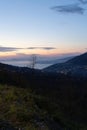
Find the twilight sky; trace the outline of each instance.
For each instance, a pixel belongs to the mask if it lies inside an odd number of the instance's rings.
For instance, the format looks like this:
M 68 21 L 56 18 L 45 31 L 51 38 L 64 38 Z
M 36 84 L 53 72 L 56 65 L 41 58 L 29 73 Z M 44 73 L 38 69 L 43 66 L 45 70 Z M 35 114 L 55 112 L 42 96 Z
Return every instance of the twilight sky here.
M 87 50 L 87 0 L 0 0 L 0 56 L 12 56 L 26 54 L 26 55 L 31 54 L 43 54 L 48 55 L 56 54 L 54 55 L 61 54 L 68 54 L 84 52 Z

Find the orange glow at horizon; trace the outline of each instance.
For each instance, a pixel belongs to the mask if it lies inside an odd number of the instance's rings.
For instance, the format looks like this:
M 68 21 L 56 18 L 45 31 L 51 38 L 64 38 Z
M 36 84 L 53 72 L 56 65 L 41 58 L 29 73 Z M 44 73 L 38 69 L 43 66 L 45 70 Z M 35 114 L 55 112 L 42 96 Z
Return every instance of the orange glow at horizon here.
M 13 57 L 18 55 L 16 54 L 23 54 L 27 55 L 36 54 L 43 55 L 47 56 L 46 55 L 51 56 L 55 55 L 53 56 L 59 55 L 73 53 L 82 53 L 85 51 L 78 51 L 71 49 L 73 50 L 61 49 L 63 48 L 59 49 L 47 49 L 49 50 L 45 49 L 24 49 L 20 50 L 22 49 L 15 51 L 13 51 L 9 52 L 11 51 L 7 52 L 0 52 L 0 57 Z

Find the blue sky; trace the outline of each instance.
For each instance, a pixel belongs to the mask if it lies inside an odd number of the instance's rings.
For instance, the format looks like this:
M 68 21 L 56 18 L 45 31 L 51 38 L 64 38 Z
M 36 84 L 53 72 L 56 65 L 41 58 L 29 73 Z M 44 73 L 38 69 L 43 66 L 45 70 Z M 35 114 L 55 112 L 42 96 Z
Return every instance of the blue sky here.
M 45 55 L 43 54 L 55 54 L 72 53 L 85 52 L 87 48 L 87 1 L 85 0 L 0 0 L 0 56 L 11 56 L 19 54 L 33 54 L 33 53 Z

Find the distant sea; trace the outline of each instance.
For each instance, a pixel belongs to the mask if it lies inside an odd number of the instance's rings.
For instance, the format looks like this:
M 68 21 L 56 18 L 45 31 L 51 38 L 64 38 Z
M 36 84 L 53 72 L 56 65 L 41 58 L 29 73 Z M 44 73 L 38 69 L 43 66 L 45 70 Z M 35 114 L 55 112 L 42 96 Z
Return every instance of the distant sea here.
M 65 57 L 64 59 L 64 57 L 57 59 L 59 58 L 53 58 L 55 57 L 51 58 L 46 58 L 42 57 L 44 58 L 40 57 L 37 61 L 36 65 L 35 63 L 35 68 L 38 69 L 42 69 L 47 67 L 53 64 L 59 63 L 63 63 L 72 58 L 73 57 Z M 31 59 L 29 62 L 28 58 L 24 57 L 26 58 L 21 58 L 15 59 L 17 58 L 12 59 L 8 58 L 9 59 L 3 58 L 5 59 L 0 59 L 0 62 L 3 63 L 15 66 L 24 67 L 30 67 L 31 61 Z
M 6 61 L 8 60 L 4 61 L 0 61 L 2 63 L 3 63 L 15 66 L 24 67 L 29 67 L 29 61 L 20 61 L 16 60 L 18 61 L 14 60 L 15 61 L 11 60 L 13 61 L 10 60 Z M 42 69 L 51 65 L 52 64 L 48 64 L 46 63 L 47 64 L 43 63 L 45 64 L 40 63 L 42 64 L 38 63 L 35 65 L 36 70 L 37 69 Z

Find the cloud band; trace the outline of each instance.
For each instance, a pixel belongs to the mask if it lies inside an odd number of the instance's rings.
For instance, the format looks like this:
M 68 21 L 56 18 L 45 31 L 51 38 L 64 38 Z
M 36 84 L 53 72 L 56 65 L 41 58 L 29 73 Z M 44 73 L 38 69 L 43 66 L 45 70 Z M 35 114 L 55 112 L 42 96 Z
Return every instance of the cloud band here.
M 70 5 L 65 5 L 57 6 L 53 6 L 51 9 L 56 11 L 60 13 L 66 13 L 71 14 L 69 13 L 76 14 L 83 14 L 84 12 L 84 8 L 80 7 L 80 5 L 76 4 L 72 4 Z

